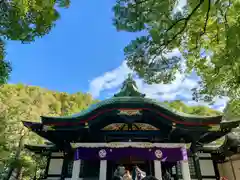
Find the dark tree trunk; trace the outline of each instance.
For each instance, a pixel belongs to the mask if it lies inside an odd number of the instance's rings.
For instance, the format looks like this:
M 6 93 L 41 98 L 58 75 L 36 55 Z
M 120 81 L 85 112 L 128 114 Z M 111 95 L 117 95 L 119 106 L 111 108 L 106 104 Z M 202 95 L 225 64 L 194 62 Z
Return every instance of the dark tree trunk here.
M 17 162 L 20 158 L 21 152 L 24 147 L 24 139 L 26 134 L 24 128 L 21 130 L 21 138 L 20 136 L 18 147 L 15 155 L 14 162 L 14 163 Z M 13 171 L 14 173 L 15 166 L 14 168 L 13 164 L 11 164 L 7 175 L 6 180 L 9 180 L 11 178 Z M 18 171 L 17 175 L 18 173 L 17 177 L 17 179 L 19 175 L 19 171 Z

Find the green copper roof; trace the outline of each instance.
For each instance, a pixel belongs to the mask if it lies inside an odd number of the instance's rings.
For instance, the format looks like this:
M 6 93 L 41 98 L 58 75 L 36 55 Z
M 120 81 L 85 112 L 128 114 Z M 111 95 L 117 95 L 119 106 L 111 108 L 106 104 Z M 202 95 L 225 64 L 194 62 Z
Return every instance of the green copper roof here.
M 144 94 L 143 94 L 138 91 L 136 83 L 133 78 L 131 74 L 129 74 L 127 79 L 124 81 L 121 89 L 119 93 L 115 94 L 114 97 L 122 97 L 126 96 L 137 97 L 143 97 L 146 95 Z
M 105 100 L 102 101 L 98 103 L 91 105 L 89 108 L 71 116 L 55 117 L 46 117 L 47 118 L 67 119 L 81 118 L 100 108 L 107 106 L 112 106 L 115 104 L 122 104 L 124 107 L 124 104 L 132 105 L 133 109 L 134 107 L 134 105 L 139 104 L 137 105 L 149 104 L 152 106 L 158 107 L 160 111 L 164 111 L 175 116 L 178 116 L 184 119 L 194 119 L 198 121 L 204 120 L 208 118 L 218 118 L 220 123 L 222 116 L 216 116 L 212 117 L 193 115 L 186 114 L 175 110 L 170 108 L 166 105 L 165 104 L 152 99 L 140 97 L 136 97 L 126 96 L 124 97 L 115 97 Z M 42 117 L 42 118 L 46 118 L 44 117 Z
M 90 106 L 89 108 L 71 116 L 57 117 L 44 117 L 43 115 L 42 119 L 43 123 L 50 120 L 50 119 L 54 119 L 58 121 L 66 121 L 70 120 L 75 119 L 77 118 L 78 120 L 86 118 L 86 117 L 91 115 L 96 114 L 99 109 L 124 108 L 130 108 L 134 109 L 141 108 L 145 108 L 146 106 L 151 109 L 154 108 L 156 112 L 157 111 L 168 115 L 184 121 L 195 122 L 199 123 L 204 122 L 206 122 L 206 120 L 214 122 L 216 122 L 212 124 L 217 124 L 221 122 L 222 118 L 222 116 L 210 116 L 212 117 L 206 116 L 192 115 L 177 111 L 176 110 L 169 107 L 165 104 L 161 102 L 151 99 L 143 97 L 146 96 L 138 91 L 136 83 L 131 75 L 128 75 L 128 78 L 124 81 L 121 89 L 119 93 L 115 94 L 114 97 L 101 101 L 100 102 Z
M 221 147 L 222 139 L 212 142 L 221 137 L 229 133 L 231 129 L 239 126 L 240 121 L 235 121 L 221 122 L 222 116 L 207 117 L 185 114 L 172 109 L 163 103 L 152 99 L 146 98 L 144 94 L 138 92 L 136 83 L 130 74 L 126 80 L 125 80 L 119 93 L 115 94 L 112 98 L 102 101 L 91 106 L 87 109 L 71 116 L 57 117 L 42 117 L 42 123 L 23 122 L 24 125 L 41 136 L 51 141 L 62 148 L 70 148 L 69 141 L 83 141 L 83 139 L 88 138 L 92 141 L 94 139 L 97 141 L 105 141 L 105 135 L 117 135 L 121 136 L 132 137 L 132 132 L 134 133 L 134 137 L 137 136 L 141 138 L 144 136 L 144 138 L 157 134 L 161 138 L 167 138 L 172 141 L 181 141 L 182 137 L 188 143 L 195 139 L 206 148 L 212 148 Z M 99 136 L 95 136 L 96 131 L 101 130 L 109 124 L 118 123 L 129 123 L 133 125 L 137 123 L 146 123 L 161 130 L 154 130 L 154 132 L 143 130 L 134 132 L 129 131 L 125 133 L 115 131 L 99 131 Z M 128 115 L 124 114 L 125 110 L 131 112 L 131 110 L 139 112 L 138 114 Z M 210 144 L 205 144 L 211 142 L 213 143 Z

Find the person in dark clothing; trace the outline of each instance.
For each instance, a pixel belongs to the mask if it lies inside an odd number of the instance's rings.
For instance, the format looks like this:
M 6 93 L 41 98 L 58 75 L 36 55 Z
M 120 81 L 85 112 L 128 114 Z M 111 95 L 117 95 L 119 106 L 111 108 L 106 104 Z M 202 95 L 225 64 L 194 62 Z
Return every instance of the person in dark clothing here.
M 165 180 L 171 180 L 171 175 L 166 168 L 163 167 L 162 170 L 162 179 Z

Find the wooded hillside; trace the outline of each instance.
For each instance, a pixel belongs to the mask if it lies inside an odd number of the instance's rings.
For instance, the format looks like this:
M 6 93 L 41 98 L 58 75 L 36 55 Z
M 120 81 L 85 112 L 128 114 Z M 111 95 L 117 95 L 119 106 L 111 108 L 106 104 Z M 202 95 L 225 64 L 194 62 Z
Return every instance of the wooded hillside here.
M 36 134 L 30 132 L 22 126 L 21 120 L 34 121 L 39 121 L 41 115 L 60 116 L 72 114 L 87 108 L 91 104 L 97 102 L 92 99 L 91 95 L 81 93 L 71 94 L 50 91 L 39 87 L 27 86 L 19 84 L 17 85 L 5 85 L 1 87 L 0 92 L 0 163 L 0 179 L 4 179 L 3 177 L 10 175 L 10 174 L 13 169 L 12 167 L 24 167 L 19 169 L 19 179 L 29 180 L 33 178 L 36 165 L 35 161 L 37 161 L 41 166 L 40 159 L 34 159 L 27 151 L 23 150 L 23 144 L 43 144 L 43 139 L 38 137 Z
M 174 100 L 176 101 L 167 102 L 163 102 L 166 104 L 171 108 L 176 110 L 180 112 L 183 112 L 187 114 L 190 114 L 204 116 L 210 116 L 219 115 L 222 113 L 220 112 L 205 106 L 191 106 L 184 104 L 182 101 L 178 100 Z
M 5 85 L 1 87 L 0 92 L 0 159 L 0 179 L 9 176 L 15 166 L 19 170 L 18 179 L 32 180 L 35 174 L 36 165 L 44 167 L 44 159 L 39 159 L 23 149 L 23 144 L 43 144 L 43 139 L 25 129 L 21 122 L 22 120 L 35 121 L 39 121 L 41 115 L 57 116 L 61 116 L 73 114 L 85 109 L 90 105 L 97 102 L 88 94 L 79 93 L 71 94 L 51 91 L 38 87 L 19 85 Z M 220 113 L 203 106 L 199 106 L 191 107 L 186 105 L 180 101 L 176 101 L 172 102 L 164 102 L 171 107 L 183 112 L 191 114 L 208 115 L 215 115 Z M 37 170 L 38 177 L 42 170 Z

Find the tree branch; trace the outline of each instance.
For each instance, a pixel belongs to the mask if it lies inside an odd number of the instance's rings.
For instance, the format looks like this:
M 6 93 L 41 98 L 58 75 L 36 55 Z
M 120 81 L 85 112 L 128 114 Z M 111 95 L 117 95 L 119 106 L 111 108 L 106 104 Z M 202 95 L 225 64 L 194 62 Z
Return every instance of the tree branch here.
M 167 33 L 169 31 L 180 22 L 182 21 L 186 21 L 185 22 L 186 25 L 188 21 L 189 21 L 192 16 L 202 4 L 204 1 L 205 0 L 200 0 L 196 7 L 192 10 L 192 11 L 186 18 L 182 18 L 174 22 L 166 31 Z
M 165 43 L 164 43 L 161 45 L 159 46 L 166 46 L 163 48 L 165 48 L 173 41 L 181 34 L 183 33 L 187 26 L 188 22 L 191 18 L 192 16 L 198 9 L 202 4 L 204 1 L 205 0 L 200 0 L 196 7 L 195 7 L 189 15 L 185 18 L 180 19 L 178 20 L 169 27 L 166 31 L 166 33 L 175 27 L 179 22 L 184 21 L 185 21 L 184 24 L 184 25 L 179 32 L 175 34 L 172 38 Z
M 202 31 L 201 36 L 205 34 L 207 28 L 208 18 L 209 20 L 209 15 L 211 7 L 211 0 L 208 0 L 208 9 L 206 14 L 205 25 L 204 23 L 203 33 Z
M 219 10 L 224 20 L 225 31 L 226 39 L 226 44 L 228 47 L 228 37 L 229 39 L 227 32 L 227 31 L 229 28 L 228 21 L 227 17 L 228 9 L 231 5 L 231 1 L 229 0 L 229 5 L 228 3 L 227 9 L 224 13 L 223 10 L 220 6 Z
M 202 36 L 206 33 L 208 21 L 209 19 L 209 15 L 211 8 L 211 0 L 208 0 L 208 9 L 206 14 L 206 18 L 204 24 L 203 31 L 198 34 L 200 35 L 197 35 L 195 45 L 196 43 L 195 47 L 190 50 L 190 51 L 195 50 L 198 48 L 198 42 L 201 37 Z

